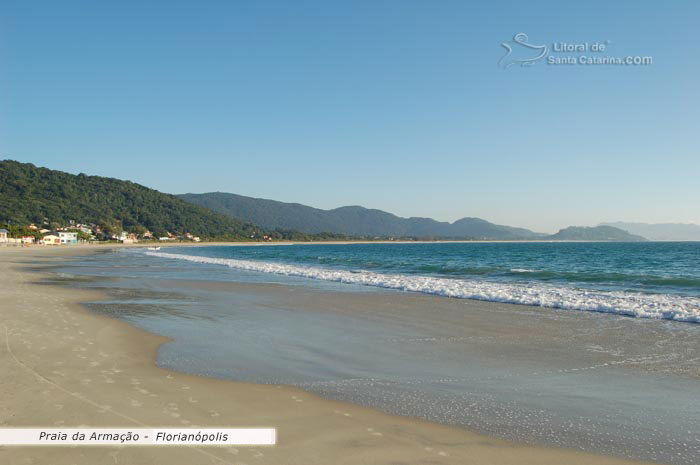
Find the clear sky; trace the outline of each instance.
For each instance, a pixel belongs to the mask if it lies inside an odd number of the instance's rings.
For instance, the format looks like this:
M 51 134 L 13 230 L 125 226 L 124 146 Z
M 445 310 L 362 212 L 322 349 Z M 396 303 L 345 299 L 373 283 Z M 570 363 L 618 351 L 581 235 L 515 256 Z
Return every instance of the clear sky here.
M 601 221 L 700 222 L 700 46 L 698 40 L 699 1 L 480 2 L 418 1 L 59 1 L 3 2 L 0 12 L 0 156 L 55 169 L 128 179 L 170 193 L 224 191 L 327 208 L 357 204 L 408 216 L 428 216 L 451 221 L 468 215 L 546 232 L 570 225 L 594 225 Z M 552 43 L 607 43 L 606 56 L 652 56 L 652 65 L 550 65 L 543 59 L 529 66 L 498 67 L 506 49 L 500 45 L 524 31 L 533 45 L 546 44 L 552 57 Z

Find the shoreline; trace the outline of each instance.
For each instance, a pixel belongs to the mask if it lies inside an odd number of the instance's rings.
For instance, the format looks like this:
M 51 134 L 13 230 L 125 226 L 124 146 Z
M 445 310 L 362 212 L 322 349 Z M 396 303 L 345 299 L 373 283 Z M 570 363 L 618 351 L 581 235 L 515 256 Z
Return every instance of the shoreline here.
M 170 340 L 111 317 L 99 315 L 80 307 L 82 302 L 104 298 L 103 293 L 46 285 L 43 292 L 37 292 L 37 278 L 49 276 L 43 272 L 25 271 L 26 261 L 49 260 L 92 253 L 106 248 L 102 245 L 54 248 L 0 248 L 0 260 L 11 265 L 2 294 L 3 301 L 8 303 L 3 323 L 4 349 L 0 364 L 3 372 L 15 374 L 2 389 L 10 395 L 0 401 L 0 421 L 4 426 L 133 426 L 137 424 L 173 426 L 253 426 L 278 427 L 278 446 L 223 448 L 33 448 L 0 448 L 0 459 L 8 463 L 18 462 L 29 454 L 56 463 L 97 463 L 109 454 L 120 463 L 237 463 L 241 462 L 294 464 L 359 463 L 509 463 L 528 464 L 581 463 L 628 464 L 641 462 L 562 449 L 520 444 L 422 420 L 391 415 L 356 405 L 325 399 L 293 387 L 252 384 L 208 378 L 171 371 L 158 367 L 155 362 L 158 348 Z

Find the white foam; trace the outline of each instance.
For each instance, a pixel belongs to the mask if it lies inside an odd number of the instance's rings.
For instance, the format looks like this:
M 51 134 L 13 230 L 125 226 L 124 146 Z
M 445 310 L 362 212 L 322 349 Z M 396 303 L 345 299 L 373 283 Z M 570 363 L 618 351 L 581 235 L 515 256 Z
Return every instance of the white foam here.
M 513 283 L 502 283 L 421 276 L 339 270 L 257 261 L 205 257 L 150 251 L 144 254 L 156 257 L 185 260 L 192 262 L 223 265 L 233 268 L 251 271 L 386 288 L 459 298 L 585 311 L 610 313 L 644 318 L 665 319 L 685 322 L 700 323 L 700 298 L 663 294 L 650 294 L 616 291 L 600 291 L 552 286 L 540 283 L 521 284 Z

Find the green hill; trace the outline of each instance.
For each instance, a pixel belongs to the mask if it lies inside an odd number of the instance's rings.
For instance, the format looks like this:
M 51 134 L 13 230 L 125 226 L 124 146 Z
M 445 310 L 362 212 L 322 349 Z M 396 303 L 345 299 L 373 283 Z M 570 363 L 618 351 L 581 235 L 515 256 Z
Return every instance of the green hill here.
M 571 240 L 594 241 L 647 241 L 644 237 L 632 234 L 624 230 L 610 226 L 601 225 L 596 227 L 580 227 L 572 226 L 561 230 L 555 234 L 547 237 L 548 240 Z
M 537 239 L 545 236 L 526 229 L 494 224 L 478 218 L 463 218 L 453 223 L 441 222 L 428 218 L 402 218 L 384 211 L 356 206 L 349 206 L 328 210 L 319 209 L 296 203 L 287 203 L 271 200 L 247 197 L 229 193 L 213 192 L 202 194 L 188 194 L 178 195 L 181 199 L 209 208 L 217 212 L 239 220 L 248 221 L 269 229 L 289 229 L 309 233 L 327 232 L 355 236 L 372 237 L 376 236 L 383 237 L 392 236 L 396 237 L 470 239 Z
M 46 220 L 53 223 L 66 224 L 70 221 L 100 224 L 108 230 L 118 231 L 122 230 L 135 231 L 148 229 L 158 236 L 166 232 L 179 233 L 189 232 L 195 235 L 211 238 L 216 237 L 234 239 L 243 239 L 259 229 L 249 223 L 239 221 L 216 213 L 206 208 L 194 205 L 178 198 L 131 182 L 97 176 L 75 175 L 8 160 L 0 161 L 0 223 L 28 224 L 33 223 L 41 224 Z

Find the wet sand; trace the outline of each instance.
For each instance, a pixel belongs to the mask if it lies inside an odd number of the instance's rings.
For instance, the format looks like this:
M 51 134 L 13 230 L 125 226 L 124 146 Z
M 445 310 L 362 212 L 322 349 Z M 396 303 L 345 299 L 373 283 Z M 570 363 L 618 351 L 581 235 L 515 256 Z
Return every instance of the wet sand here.
M 0 248 L 0 300 L 2 307 L 0 366 L 0 427 L 110 426 L 115 427 L 163 426 L 176 427 L 277 427 L 278 445 L 266 447 L 26 447 L 0 447 L 0 463 L 75 464 L 115 463 L 138 464 L 162 463 L 177 464 L 223 463 L 238 464 L 606 464 L 641 463 L 561 449 L 538 447 L 509 442 L 442 425 L 386 414 L 351 404 L 327 400 L 290 387 L 248 384 L 187 375 L 159 368 L 154 364 L 157 348 L 168 339 L 138 329 L 118 320 L 84 311 L 79 302 L 104 298 L 99 292 L 36 284 L 49 274 L 25 269 L 40 262 L 60 262 L 61 257 L 92 252 L 90 247 L 24 248 Z

